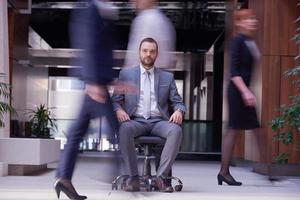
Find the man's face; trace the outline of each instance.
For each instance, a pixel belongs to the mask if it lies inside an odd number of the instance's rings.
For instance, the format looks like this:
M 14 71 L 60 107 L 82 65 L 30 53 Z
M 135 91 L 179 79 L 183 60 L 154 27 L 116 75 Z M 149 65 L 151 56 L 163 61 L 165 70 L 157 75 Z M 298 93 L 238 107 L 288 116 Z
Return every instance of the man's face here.
M 151 69 L 152 68 L 154 64 L 158 53 L 157 51 L 157 47 L 155 43 L 149 42 L 143 42 L 140 48 L 139 52 L 141 64 L 147 69 Z

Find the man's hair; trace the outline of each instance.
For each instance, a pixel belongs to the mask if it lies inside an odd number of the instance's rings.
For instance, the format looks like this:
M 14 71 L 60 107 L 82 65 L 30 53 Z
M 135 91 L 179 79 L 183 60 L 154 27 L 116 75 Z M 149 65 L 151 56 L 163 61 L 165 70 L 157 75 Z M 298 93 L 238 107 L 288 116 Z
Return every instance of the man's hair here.
M 149 38 L 144 38 L 141 42 L 139 48 L 140 51 L 142 45 L 144 42 L 155 43 L 157 52 L 158 50 L 158 45 L 156 41 L 152 38 L 148 37 Z

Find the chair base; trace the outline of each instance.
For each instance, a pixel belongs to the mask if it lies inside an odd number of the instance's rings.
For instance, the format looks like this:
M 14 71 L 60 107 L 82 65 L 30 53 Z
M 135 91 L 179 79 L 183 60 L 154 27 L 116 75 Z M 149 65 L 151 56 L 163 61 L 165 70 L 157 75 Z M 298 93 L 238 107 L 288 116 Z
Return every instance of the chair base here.
M 145 158 L 144 159 L 143 171 L 142 176 L 139 176 L 140 188 L 140 190 L 145 191 L 151 191 L 158 190 L 156 182 L 156 176 L 152 176 L 151 173 L 151 159 L 153 159 L 151 155 L 152 155 L 152 148 L 156 146 L 156 145 L 160 145 L 165 143 L 165 139 L 157 136 L 140 136 L 136 138 L 135 139 L 135 143 L 141 147 L 140 149 L 143 149 Z M 118 190 L 119 186 L 123 190 L 126 185 L 126 180 L 130 177 L 127 175 L 121 175 L 114 179 L 112 183 L 112 190 Z M 167 177 L 167 179 L 172 179 L 178 182 L 178 185 L 175 185 L 174 190 L 177 191 L 181 191 L 183 187 L 183 183 L 182 182 L 179 178 L 171 176 L 171 172 L 169 175 L 171 177 Z
M 156 181 L 156 176 L 139 176 L 140 184 L 140 189 L 143 191 L 148 191 L 146 192 L 155 191 L 159 189 L 156 186 L 155 179 Z M 112 181 L 112 190 L 118 190 L 118 188 L 122 189 L 125 187 L 126 183 L 126 180 L 130 177 L 127 175 L 121 175 L 117 177 Z M 165 179 L 171 179 L 177 181 L 178 183 L 179 184 L 175 185 L 174 190 L 180 192 L 178 191 L 182 191 L 183 185 L 182 181 L 179 178 L 175 177 L 171 176 L 173 177 L 168 177 Z

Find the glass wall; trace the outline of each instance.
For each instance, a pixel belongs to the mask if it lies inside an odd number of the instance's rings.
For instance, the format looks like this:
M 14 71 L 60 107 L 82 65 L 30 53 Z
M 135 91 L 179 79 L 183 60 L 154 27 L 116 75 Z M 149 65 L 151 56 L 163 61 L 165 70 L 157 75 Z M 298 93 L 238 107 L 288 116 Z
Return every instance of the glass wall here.
M 48 107 L 52 110 L 53 116 L 57 121 L 57 130 L 52 132 L 55 139 L 61 140 L 61 149 L 63 149 L 66 142 L 66 136 L 70 127 L 74 121 L 77 117 L 80 108 L 84 93 L 84 83 L 77 78 L 71 77 L 53 76 L 49 76 L 49 86 Z M 105 117 L 102 117 L 91 120 L 88 130 L 83 142 L 79 145 L 81 150 L 90 151 L 110 151 L 117 147 L 109 143 L 107 135 L 111 130 L 109 126 Z M 178 91 L 180 95 L 183 95 L 183 81 L 179 79 L 176 83 L 178 87 Z M 111 94 L 113 90 L 109 90 Z

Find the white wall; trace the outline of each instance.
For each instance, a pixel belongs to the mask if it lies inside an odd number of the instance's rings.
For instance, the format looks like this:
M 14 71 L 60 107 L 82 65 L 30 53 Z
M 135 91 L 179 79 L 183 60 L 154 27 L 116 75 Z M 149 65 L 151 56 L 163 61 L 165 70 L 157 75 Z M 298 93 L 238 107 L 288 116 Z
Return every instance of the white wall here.
M 33 109 L 41 104 L 45 104 L 47 107 L 48 103 L 48 68 L 28 68 L 27 79 L 27 83 L 26 88 L 27 92 L 26 101 L 26 108 L 29 109 Z
M 12 105 L 16 110 L 18 114 L 17 116 L 14 115 L 13 114 L 12 119 L 16 119 L 21 121 L 25 121 L 26 118 L 25 117 L 23 114 L 26 108 L 26 104 L 27 88 L 27 80 L 28 68 L 21 65 L 14 64 L 13 70 L 12 75 L 13 73 L 12 82 L 13 87 L 12 90 Z
M 52 109 L 52 113 L 54 114 L 56 119 L 61 120 L 72 120 L 77 118 L 79 110 L 81 106 L 84 95 L 84 83 L 77 78 L 69 77 L 50 77 L 49 80 L 50 87 L 48 92 L 49 96 L 48 101 L 49 99 L 48 106 Z
M 47 106 L 48 100 L 47 102 L 48 96 L 48 68 L 35 68 L 27 67 L 23 65 L 17 65 L 15 64 L 13 69 L 12 84 L 13 85 L 12 94 L 13 99 L 12 104 L 17 111 L 19 115 L 12 118 L 22 121 L 28 120 L 28 117 L 25 115 L 26 109 L 32 109 L 41 104 L 45 104 Z

